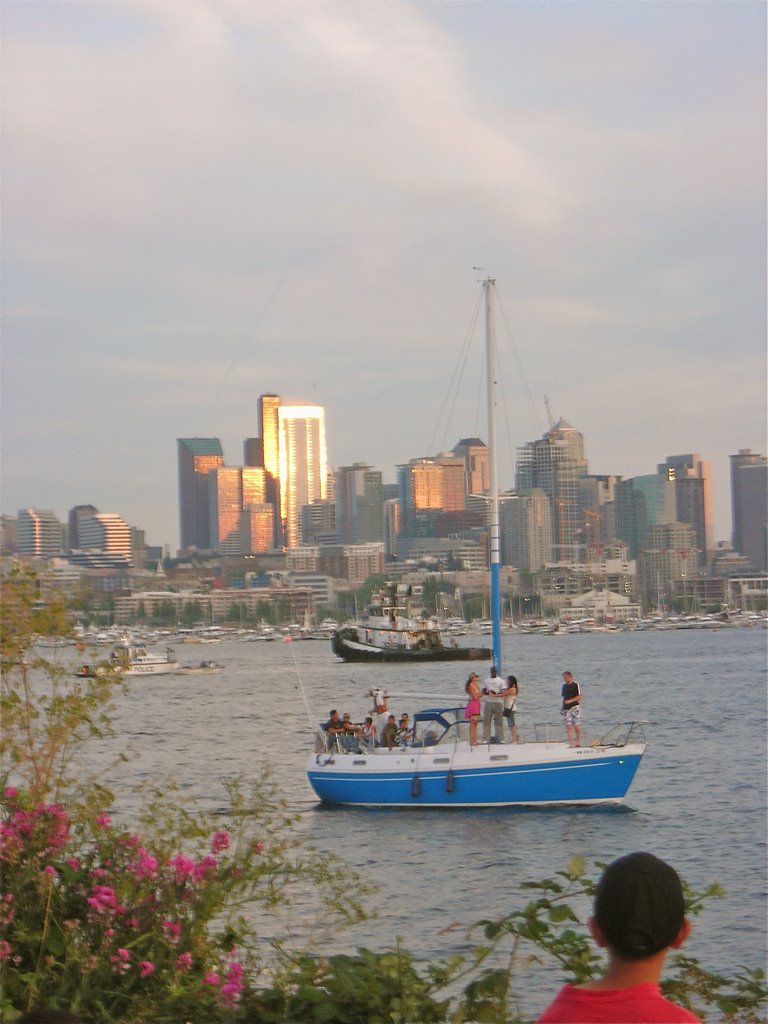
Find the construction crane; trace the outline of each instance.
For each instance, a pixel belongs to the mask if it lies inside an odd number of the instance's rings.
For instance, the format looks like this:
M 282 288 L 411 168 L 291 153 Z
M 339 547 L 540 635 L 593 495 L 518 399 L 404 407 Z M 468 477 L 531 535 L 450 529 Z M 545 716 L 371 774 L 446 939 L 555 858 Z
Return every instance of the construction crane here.
M 544 397 L 544 402 L 548 421 L 550 430 L 554 428 L 555 424 L 551 411 L 548 398 L 545 394 Z

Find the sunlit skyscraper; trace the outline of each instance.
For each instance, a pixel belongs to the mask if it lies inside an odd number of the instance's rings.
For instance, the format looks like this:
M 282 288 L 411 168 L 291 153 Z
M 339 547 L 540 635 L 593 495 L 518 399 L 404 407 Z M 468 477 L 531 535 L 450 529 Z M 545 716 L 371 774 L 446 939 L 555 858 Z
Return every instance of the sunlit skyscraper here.
M 283 521 L 285 545 L 290 548 L 301 542 L 300 518 L 302 506 L 327 498 L 328 469 L 324 413 L 323 407 L 303 405 L 299 406 L 279 405 L 277 409 L 279 466 L 280 512 Z M 265 435 L 265 465 L 267 461 L 267 448 Z
M 177 438 L 180 533 L 180 545 L 183 550 L 190 548 L 207 549 L 210 544 L 209 482 L 208 475 L 211 470 L 223 466 L 224 461 L 221 443 L 218 438 Z

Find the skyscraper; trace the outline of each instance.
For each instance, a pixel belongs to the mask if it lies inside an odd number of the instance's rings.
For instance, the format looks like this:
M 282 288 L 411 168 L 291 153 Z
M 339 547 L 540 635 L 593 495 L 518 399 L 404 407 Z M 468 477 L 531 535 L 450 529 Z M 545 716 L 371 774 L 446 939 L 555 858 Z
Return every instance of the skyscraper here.
M 578 479 L 588 473 L 582 434 L 562 418 L 539 440 L 530 442 L 517 450 L 516 487 L 518 492 L 541 489 L 549 499 L 552 512 L 554 557 L 559 561 L 575 562 L 579 560 L 582 537 L 582 517 L 579 501 Z
M 63 526 L 52 510 L 29 508 L 17 511 L 17 536 L 18 550 L 20 554 L 41 557 L 53 557 L 61 553 L 63 546 Z
M 768 567 L 768 457 L 753 452 L 749 449 L 740 449 L 737 455 L 730 455 L 732 514 L 732 545 L 735 551 L 745 556 L 755 571 L 766 571 Z
M 464 460 L 465 470 L 465 494 L 488 494 L 490 485 L 489 452 L 484 442 L 477 437 L 461 439 L 451 451 Z
M 700 568 L 706 564 L 707 554 L 712 548 L 712 538 L 713 522 L 711 486 L 711 465 L 694 452 L 689 454 L 670 456 L 656 468 L 661 476 L 674 483 L 675 505 L 675 521 L 693 526 Z
M 336 495 L 338 538 L 341 544 L 349 544 L 372 541 L 384 541 L 384 508 L 381 472 L 363 463 L 356 463 L 351 466 L 341 467 L 336 474 Z
M 98 510 L 95 506 L 88 504 L 74 506 L 68 514 L 67 547 L 70 549 L 78 549 L 83 546 L 80 540 L 79 529 L 79 524 L 83 519 L 96 514 Z
M 208 472 L 224 465 L 222 446 L 218 438 L 177 438 L 180 532 L 180 545 L 182 549 L 194 548 L 207 549 L 210 544 L 209 485 Z
M 328 474 L 324 411 L 322 407 L 305 405 L 289 406 L 277 405 L 278 434 L 280 511 L 284 526 L 285 545 L 292 548 L 301 542 L 300 518 L 302 506 L 326 499 Z M 265 469 L 270 470 L 268 455 L 267 422 L 263 427 Z

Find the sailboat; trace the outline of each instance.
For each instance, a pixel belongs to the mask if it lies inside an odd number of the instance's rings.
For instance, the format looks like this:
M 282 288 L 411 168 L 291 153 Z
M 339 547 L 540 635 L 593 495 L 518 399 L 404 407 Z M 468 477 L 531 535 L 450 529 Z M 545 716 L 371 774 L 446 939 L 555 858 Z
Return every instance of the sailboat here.
M 414 714 L 409 739 L 401 746 L 367 746 L 352 736 L 339 738 L 318 729 L 306 770 L 310 785 L 322 803 L 366 807 L 462 808 L 613 804 L 622 803 L 647 748 L 641 721 L 621 723 L 590 745 L 573 747 L 561 737 L 565 731 L 561 725 L 556 737 L 540 726 L 533 742 L 470 742 L 465 714 L 466 695 L 373 691 L 376 704 L 388 698 L 417 698 L 431 704 Z M 494 279 L 484 280 L 490 491 L 490 571 L 493 663 L 501 677 L 500 533 L 496 449 L 496 356 L 494 322 Z

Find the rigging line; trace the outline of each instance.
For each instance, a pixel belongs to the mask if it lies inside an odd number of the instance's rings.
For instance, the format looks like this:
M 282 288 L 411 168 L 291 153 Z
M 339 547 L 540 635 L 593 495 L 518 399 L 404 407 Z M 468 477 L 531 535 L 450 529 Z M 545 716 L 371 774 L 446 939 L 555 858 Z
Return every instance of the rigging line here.
M 464 374 L 472 339 L 482 303 L 482 292 L 477 299 L 476 305 L 458 357 L 451 378 L 430 442 L 427 454 L 433 454 L 433 446 L 436 442 L 444 414 L 446 418 L 445 425 L 443 432 L 443 447 L 445 447 L 445 441 L 452 418 L 458 395 L 458 386 Z M 449 412 L 445 412 L 449 399 L 451 399 Z
M 301 694 L 305 708 L 307 712 L 309 724 L 312 728 L 316 728 L 316 722 L 312 714 L 296 659 L 293 650 L 293 641 L 291 637 L 286 637 L 283 642 L 288 644 L 290 648 L 293 665 L 299 690 Z
M 543 436 L 545 432 L 542 428 L 540 419 L 528 384 L 523 365 L 517 346 L 502 303 L 499 300 L 498 305 L 507 333 L 509 341 L 518 369 L 524 392 L 538 432 Z

